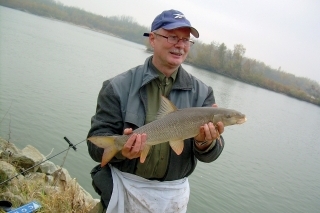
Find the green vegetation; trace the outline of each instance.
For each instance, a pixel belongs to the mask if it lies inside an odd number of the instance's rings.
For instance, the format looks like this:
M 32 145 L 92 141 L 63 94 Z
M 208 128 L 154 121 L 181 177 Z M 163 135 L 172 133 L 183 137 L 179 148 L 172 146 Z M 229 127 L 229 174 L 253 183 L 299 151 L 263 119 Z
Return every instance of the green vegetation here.
M 281 67 L 277 69 L 272 68 L 264 63 L 256 60 L 244 57 L 246 49 L 242 44 L 235 44 L 233 50 L 227 48 L 224 43 L 216 43 L 206 44 L 198 40 L 191 50 L 186 62 L 194 66 L 232 78 L 280 93 L 320 106 L 320 85 L 316 81 L 303 77 L 296 77 L 295 75 L 282 71 Z M 149 31 L 149 28 L 138 24 L 132 17 L 125 16 L 117 17 L 113 16 L 109 17 L 105 17 L 82 10 L 78 8 L 65 6 L 52 0 L 0 0 L 0 5 L 32 13 L 38 15 L 56 19 L 72 23 L 115 36 L 147 46 L 147 50 L 151 50 L 142 34 Z

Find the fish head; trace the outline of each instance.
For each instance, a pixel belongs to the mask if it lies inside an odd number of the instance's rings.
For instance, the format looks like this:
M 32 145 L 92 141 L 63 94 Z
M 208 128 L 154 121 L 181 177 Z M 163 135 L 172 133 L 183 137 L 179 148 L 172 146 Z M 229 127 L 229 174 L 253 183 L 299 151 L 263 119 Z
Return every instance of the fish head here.
M 223 122 L 224 126 L 226 126 L 238 124 L 242 124 L 242 123 L 246 122 L 247 119 L 245 115 L 242 113 L 235 110 L 225 109 L 224 109 L 218 114 L 216 114 L 214 120 L 220 121 Z M 218 116 L 218 120 L 217 118 Z

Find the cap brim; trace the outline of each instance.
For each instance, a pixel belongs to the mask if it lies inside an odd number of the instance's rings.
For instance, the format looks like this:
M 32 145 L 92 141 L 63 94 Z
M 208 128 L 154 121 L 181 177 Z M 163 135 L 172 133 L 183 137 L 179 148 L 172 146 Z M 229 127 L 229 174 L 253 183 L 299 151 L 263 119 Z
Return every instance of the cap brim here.
M 187 27 L 191 29 L 191 33 L 195 38 L 199 38 L 199 34 L 197 30 L 194 28 L 189 26 L 185 26 L 175 27 L 171 28 L 167 26 L 161 28 L 168 30 L 169 30 L 181 28 Z M 148 37 L 150 36 L 150 33 L 144 33 L 143 36 Z
M 195 38 L 199 38 L 199 33 L 195 28 L 188 25 L 184 25 L 180 23 L 171 23 L 173 24 L 169 24 L 165 26 L 162 26 L 163 29 L 170 30 L 181 28 L 188 27 L 186 28 L 190 28 L 191 32 L 191 33 Z
M 195 38 L 199 38 L 199 33 L 195 28 L 191 27 L 190 26 L 191 32 L 191 33 Z

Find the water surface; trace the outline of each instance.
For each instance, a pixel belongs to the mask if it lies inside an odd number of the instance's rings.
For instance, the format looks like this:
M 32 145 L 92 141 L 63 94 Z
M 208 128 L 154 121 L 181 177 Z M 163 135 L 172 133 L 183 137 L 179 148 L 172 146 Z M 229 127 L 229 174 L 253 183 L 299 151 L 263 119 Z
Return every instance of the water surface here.
M 62 22 L 41 17 L 0 6 L 0 132 L 0 136 L 13 142 L 21 149 L 30 144 L 46 155 L 52 152 L 52 155 L 68 148 L 67 144 L 62 137 L 67 136 L 74 144 L 84 140 L 90 127 L 90 120 L 95 111 L 97 96 L 103 81 L 142 63 L 150 54 L 146 52 L 144 46 Z M 319 212 L 320 206 L 320 148 L 319 144 L 320 108 L 311 104 L 227 78 L 189 65 L 184 65 L 184 68 L 213 88 L 217 104 L 221 107 L 236 109 L 246 114 L 249 121 L 242 125 L 227 127 L 223 133 L 226 143 L 223 153 L 215 162 L 208 164 L 199 162 L 195 171 L 190 177 L 191 194 L 187 212 Z M 76 152 L 70 150 L 64 165 L 73 177 L 77 178 L 80 184 L 97 199 L 98 196 L 91 187 L 90 169 L 97 164 L 88 156 L 86 142 L 79 144 Z M 55 163 L 61 166 L 65 153 L 51 159 Z

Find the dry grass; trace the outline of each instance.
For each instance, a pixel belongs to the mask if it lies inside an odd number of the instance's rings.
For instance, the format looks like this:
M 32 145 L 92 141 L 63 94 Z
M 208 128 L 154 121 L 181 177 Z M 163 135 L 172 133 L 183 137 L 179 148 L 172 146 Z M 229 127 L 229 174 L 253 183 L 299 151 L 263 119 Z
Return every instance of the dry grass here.
M 92 207 L 84 206 L 83 201 L 78 195 L 79 193 L 79 187 L 75 184 L 70 184 L 64 188 L 51 186 L 46 183 L 42 181 L 36 180 L 15 180 L 7 186 L 0 189 L 0 192 L 9 191 L 16 195 L 20 195 L 25 204 L 33 201 L 37 201 L 42 207 L 36 213 L 50 213 L 54 212 L 73 213 L 85 213 L 89 212 Z M 19 207 L 24 204 L 18 201 L 13 201 L 13 207 L 17 209 Z M 0 210 L 1 213 L 5 211 Z M 74 183 L 77 182 L 73 179 Z
M 5 184 L 0 185 L 0 194 L 7 192 L 17 195 L 10 199 L 11 195 L 3 198 L 10 201 L 13 203 L 13 208 L 17 208 L 27 203 L 35 201 L 39 203 L 42 207 L 36 213 L 50 213 L 54 212 L 59 213 L 86 213 L 90 211 L 92 207 L 87 203 L 85 201 L 83 193 L 79 193 L 81 189 L 76 180 L 74 179 L 66 184 L 59 182 L 59 187 L 54 186 L 53 182 L 48 180 L 43 173 L 33 176 L 29 173 L 23 178 L 16 177 Z M 16 152 L 17 148 L 4 140 L 0 136 L 0 160 L 12 164 L 18 171 L 22 171 L 23 169 L 13 163 L 11 157 L 12 153 Z M 0 209 L 0 213 L 5 212 Z M 1 151 L 6 150 L 5 153 Z M 1 178 L 2 181 L 5 178 Z
M 58 187 L 54 186 L 53 180 L 49 181 L 45 174 L 41 173 L 33 173 L 26 172 L 24 178 L 20 178 L 18 177 L 11 180 L 5 184 L 0 185 L 0 194 L 7 192 L 17 196 L 12 197 L 10 196 L 2 196 L 3 198 L 12 202 L 13 208 L 17 208 L 27 203 L 35 201 L 39 203 L 42 207 L 36 213 L 50 213 L 54 212 L 59 213 L 86 213 L 90 211 L 92 207 L 87 203 L 85 203 L 85 199 L 83 193 L 80 193 L 81 189 L 74 178 L 67 183 L 58 182 Z M 13 163 L 11 157 L 12 153 L 17 152 L 16 148 L 1 138 L 0 139 L 0 161 L 4 161 L 11 164 L 19 171 L 23 171 L 23 169 Z M 1 178 L 0 180 L 6 179 L 5 178 Z M 4 212 L 2 209 L 0 213 Z

